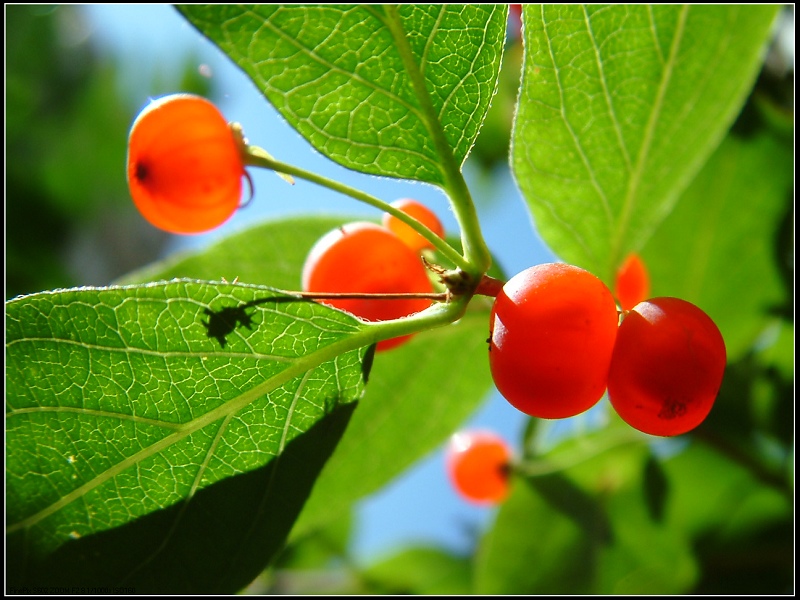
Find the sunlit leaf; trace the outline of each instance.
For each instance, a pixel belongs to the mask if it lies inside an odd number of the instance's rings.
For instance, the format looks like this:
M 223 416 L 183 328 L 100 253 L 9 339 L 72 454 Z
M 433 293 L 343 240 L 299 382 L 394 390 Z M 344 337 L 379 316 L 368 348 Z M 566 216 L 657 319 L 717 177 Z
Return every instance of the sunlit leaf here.
M 310 452 L 301 437 L 362 395 L 366 376 L 362 363 L 366 342 L 359 339 L 362 325 L 349 315 L 262 287 L 179 280 L 149 285 L 55 291 L 20 298 L 6 304 L 6 511 L 10 554 L 14 553 L 15 581 L 53 581 L 47 562 L 57 550 L 72 543 L 76 580 L 85 579 L 99 561 L 77 550 L 103 542 L 91 536 L 125 527 L 129 536 L 107 533 L 114 541 L 97 584 L 128 582 L 141 592 L 148 589 L 236 591 L 263 568 L 284 539 L 344 424 L 336 424 L 334 440 L 325 441 L 327 426 L 313 436 L 319 445 L 304 462 L 295 457 Z M 215 504 L 214 499 L 221 500 L 219 519 L 238 518 L 237 528 L 209 526 L 201 544 L 184 529 L 198 517 L 197 510 Z M 252 486 L 251 472 L 263 474 L 258 492 L 243 505 L 253 508 L 249 514 L 212 485 L 237 476 L 224 487 Z M 194 562 L 185 558 L 202 552 L 219 559 L 250 550 L 245 566 L 226 560 Z M 165 571 L 165 553 L 184 556 L 179 573 Z M 263 539 L 250 539 L 256 530 L 269 535 Z
M 316 486 L 297 523 L 293 535 L 300 535 L 326 521 L 337 518 L 357 500 L 377 491 L 420 459 L 440 446 L 477 408 L 491 389 L 491 379 L 488 367 L 486 339 L 488 312 L 476 311 L 467 315 L 456 324 L 418 334 L 411 342 L 389 353 L 376 355 L 365 395 L 354 414 L 347 432 L 323 471 Z
M 512 164 L 516 180 L 533 214 L 539 233 L 561 259 L 590 269 L 609 283 L 612 273 L 627 252 L 642 246 L 725 134 L 743 104 L 761 64 L 768 33 L 778 9 L 775 5 L 569 5 L 524 5 L 523 13 L 525 53 L 520 101 L 512 139 Z
M 676 296 L 697 304 L 715 320 L 725 340 L 729 361 L 734 361 L 750 348 L 766 324 L 781 306 L 791 304 L 781 279 L 776 235 L 783 219 L 790 215 L 793 203 L 793 146 L 765 133 L 754 137 L 729 135 L 718 148 L 683 195 L 673 211 L 643 249 L 642 255 L 650 270 L 653 296 Z
M 446 185 L 465 159 L 476 138 L 496 88 L 502 55 L 507 15 L 507 5 L 406 4 L 401 5 L 246 5 L 181 5 L 181 13 L 244 70 L 285 119 L 319 151 L 343 166 L 362 172 Z

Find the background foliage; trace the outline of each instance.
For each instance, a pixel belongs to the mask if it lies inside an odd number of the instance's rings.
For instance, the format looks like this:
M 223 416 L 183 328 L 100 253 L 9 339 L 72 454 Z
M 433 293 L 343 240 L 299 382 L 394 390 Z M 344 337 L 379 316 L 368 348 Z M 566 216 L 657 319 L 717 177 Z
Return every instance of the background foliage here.
M 249 591 L 407 593 L 787 593 L 793 590 L 794 401 L 793 240 L 793 77 L 761 67 L 776 6 L 636 7 L 525 6 L 525 61 L 513 31 L 501 56 L 506 8 L 426 6 L 386 10 L 368 7 L 185 7 L 184 15 L 244 69 L 272 103 L 318 150 L 350 168 L 448 186 L 475 141 L 472 157 L 486 165 L 508 160 L 541 235 L 560 258 L 592 269 L 608 280 L 625 251 L 639 249 L 651 270 L 654 295 L 677 295 L 700 305 L 720 324 L 730 353 L 725 382 L 711 417 L 692 434 L 667 442 L 636 434 L 606 411 L 590 429 L 554 437 L 554 423 L 532 421 L 519 446 L 527 472 L 468 556 L 442 548 L 409 547 L 364 566 L 349 558 L 350 511 L 355 501 L 380 489 L 460 427 L 491 389 L 484 344 L 489 305 L 478 297 L 458 324 L 428 331 L 392 353 L 392 360 L 370 360 L 369 329 L 328 308 L 291 300 L 273 289 L 298 289 L 300 268 L 310 244 L 345 217 L 299 217 L 259 225 L 194 254 L 151 265 L 117 280 L 127 287 L 46 292 L 6 303 L 7 571 L 9 585 L 131 585 L 139 592 L 234 592 L 250 584 Z M 87 47 L 55 45 L 64 27 L 48 9 L 8 6 L 7 143 L 7 298 L 40 290 L 111 281 L 132 268 L 119 246 L 157 248 L 161 238 L 148 229 L 132 233 L 122 171 L 125 135 L 134 111 L 114 87 L 113 66 L 100 64 Z M 103 254 L 114 258 L 102 282 L 83 281 L 58 259 L 99 220 Z M 209 326 L 226 307 L 245 313 L 220 339 Z M 210 92 L 195 76 L 176 85 L 183 91 Z M 238 274 L 241 285 L 219 281 L 230 272 Z M 520 103 L 513 129 L 510 116 L 519 90 Z M 175 277 L 185 278 L 169 284 L 135 285 Z

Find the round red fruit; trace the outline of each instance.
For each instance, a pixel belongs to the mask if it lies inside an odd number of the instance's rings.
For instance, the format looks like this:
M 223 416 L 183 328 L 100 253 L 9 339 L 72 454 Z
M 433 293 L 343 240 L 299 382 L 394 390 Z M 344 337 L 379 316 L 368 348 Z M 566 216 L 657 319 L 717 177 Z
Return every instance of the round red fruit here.
M 151 102 L 136 118 L 129 133 L 127 161 L 127 179 L 132 198 L 139 211 L 153 225 L 170 233 L 191 234 L 206 232 L 220 225 L 230 218 L 239 205 L 245 171 L 240 148 L 225 119 L 214 104 L 204 98 L 189 94 L 174 94 Z
M 492 504 L 499 503 L 507 497 L 509 490 L 510 466 L 512 457 L 510 449 L 503 439 L 491 432 L 477 431 L 473 432 L 458 432 L 451 437 L 446 454 L 446 468 L 452 485 L 462 497 L 471 502 L 481 504 Z
M 391 205 L 419 221 L 439 237 L 444 238 L 444 228 L 436 214 L 423 204 L 413 199 L 404 198 L 394 201 Z M 403 240 L 416 253 L 426 249 L 433 249 L 433 245 L 407 224 L 389 213 L 385 213 L 382 222 L 383 226 L 390 230 Z
M 302 277 L 303 290 L 310 292 L 390 294 L 399 293 L 433 293 L 432 285 L 420 257 L 395 235 L 383 227 L 369 222 L 354 222 L 331 231 L 322 237 L 311 250 L 305 262 Z M 388 299 L 382 298 L 365 298 L 345 299 L 332 298 L 319 300 L 327 305 L 346 311 L 367 321 L 382 321 L 400 318 L 422 311 L 430 306 L 432 300 L 421 298 Z M 377 350 L 385 350 L 395 347 L 408 340 L 409 335 L 378 342 Z
M 678 298 L 660 297 L 640 303 L 625 315 L 619 330 L 608 377 L 608 391 L 611 404 L 624 421 L 640 431 L 657 436 L 676 436 L 687 432 L 698 426 L 710 412 L 721 386 L 726 363 L 726 349 L 722 335 L 713 320 L 697 306 Z
M 593 274 L 576 266 L 560 263 L 551 263 L 534 266 L 516 275 L 505 284 L 495 300 L 490 317 L 490 364 L 493 380 L 501 394 L 517 409 L 531 416 L 550 419 L 571 417 L 586 411 L 599 401 L 606 389 L 608 372 L 618 327 L 617 304 L 607 286 Z

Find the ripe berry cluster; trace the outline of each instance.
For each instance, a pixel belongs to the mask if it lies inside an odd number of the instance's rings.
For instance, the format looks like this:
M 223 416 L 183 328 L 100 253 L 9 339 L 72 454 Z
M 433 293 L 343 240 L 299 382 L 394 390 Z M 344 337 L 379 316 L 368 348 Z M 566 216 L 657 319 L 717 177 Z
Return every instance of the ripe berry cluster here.
M 536 265 L 509 279 L 496 298 L 491 312 L 489 357 L 492 376 L 499 391 L 514 407 L 531 416 L 550 419 L 572 417 L 593 407 L 607 391 L 611 404 L 622 419 L 637 430 L 656 436 L 676 436 L 694 429 L 707 417 L 721 385 L 727 357 L 724 342 L 716 325 L 701 309 L 682 299 L 665 297 L 644 299 L 649 290 L 643 263 L 637 256 L 626 261 L 617 279 L 617 300 L 601 279 L 576 266 L 558 263 Z M 616 300 L 622 306 L 621 323 Z
M 699 425 L 710 411 L 721 384 L 726 358 L 725 342 L 713 321 L 700 308 L 678 298 L 650 298 L 647 270 L 638 255 L 630 255 L 618 269 L 614 295 L 597 276 L 572 265 L 557 263 L 534 266 L 511 278 L 496 294 L 490 317 L 489 362 L 497 389 L 517 409 L 534 417 L 554 419 L 578 415 L 595 405 L 607 390 L 611 404 L 625 422 L 645 433 L 663 436 L 681 435 Z M 244 143 L 209 100 L 189 94 L 173 94 L 150 103 L 133 122 L 129 138 L 127 174 L 131 195 L 140 212 L 155 226 L 176 233 L 201 233 L 223 224 L 239 206 L 246 156 Z M 381 225 L 359 221 L 339 227 L 322 237 L 307 256 L 302 275 L 303 291 L 331 295 L 320 301 L 369 321 L 393 320 L 417 313 L 431 305 L 432 281 L 419 255 L 432 247 L 430 241 L 392 214 L 385 214 Z M 443 238 L 441 222 L 427 207 L 411 199 L 400 199 L 392 205 Z M 377 350 L 391 349 L 410 339 L 408 335 L 379 342 Z M 408 297 L 375 297 L 388 294 Z

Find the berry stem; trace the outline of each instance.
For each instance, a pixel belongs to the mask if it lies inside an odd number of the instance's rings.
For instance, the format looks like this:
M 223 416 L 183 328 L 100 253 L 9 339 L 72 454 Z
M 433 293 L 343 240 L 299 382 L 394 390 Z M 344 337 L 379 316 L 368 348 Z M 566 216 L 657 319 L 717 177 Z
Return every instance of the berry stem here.
M 544 458 L 529 458 L 512 464 L 512 472 L 521 477 L 530 478 L 548 475 L 561 472 L 586 462 L 604 453 L 629 444 L 646 444 L 648 440 L 643 434 L 632 430 L 610 432 L 603 442 L 590 445 L 582 451 L 577 452 L 559 460 Z
M 478 295 L 482 295 L 492 297 L 496 297 L 502 289 L 505 283 L 501 280 L 495 278 L 488 275 L 484 274 L 481 279 L 474 293 Z
M 444 186 L 449 196 L 454 213 L 461 229 L 462 243 L 468 267 L 463 269 L 476 279 L 491 267 L 491 254 L 484 240 L 476 210 L 468 187 L 445 134 L 438 114 L 432 102 L 424 76 L 420 70 L 418 61 L 413 52 L 396 5 L 384 5 L 386 17 L 384 21 L 391 33 L 421 107 L 424 120 L 431 135 L 439 158 L 444 178 Z
M 375 342 L 420 332 L 454 322 L 463 316 L 470 300 L 469 295 L 459 297 L 451 297 L 450 301 L 436 303 L 421 312 L 397 319 L 370 323 L 368 331 L 374 331 Z
M 270 169 L 280 174 L 294 176 L 327 188 L 370 205 L 392 215 L 408 225 L 432 244 L 441 253 L 459 267 L 467 271 L 472 271 L 470 263 L 445 241 L 416 219 L 402 211 L 379 199 L 364 192 L 309 171 L 275 160 L 265 151 L 257 146 L 247 145 L 244 151 L 245 165 Z
M 290 291 L 282 290 L 283 293 L 301 297 L 307 299 L 370 299 L 389 300 L 412 299 L 428 299 L 441 302 L 446 302 L 450 297 L 449 292 L 413 292 L 391 293 L 371 293 L 349 292 L 316 292 Z

